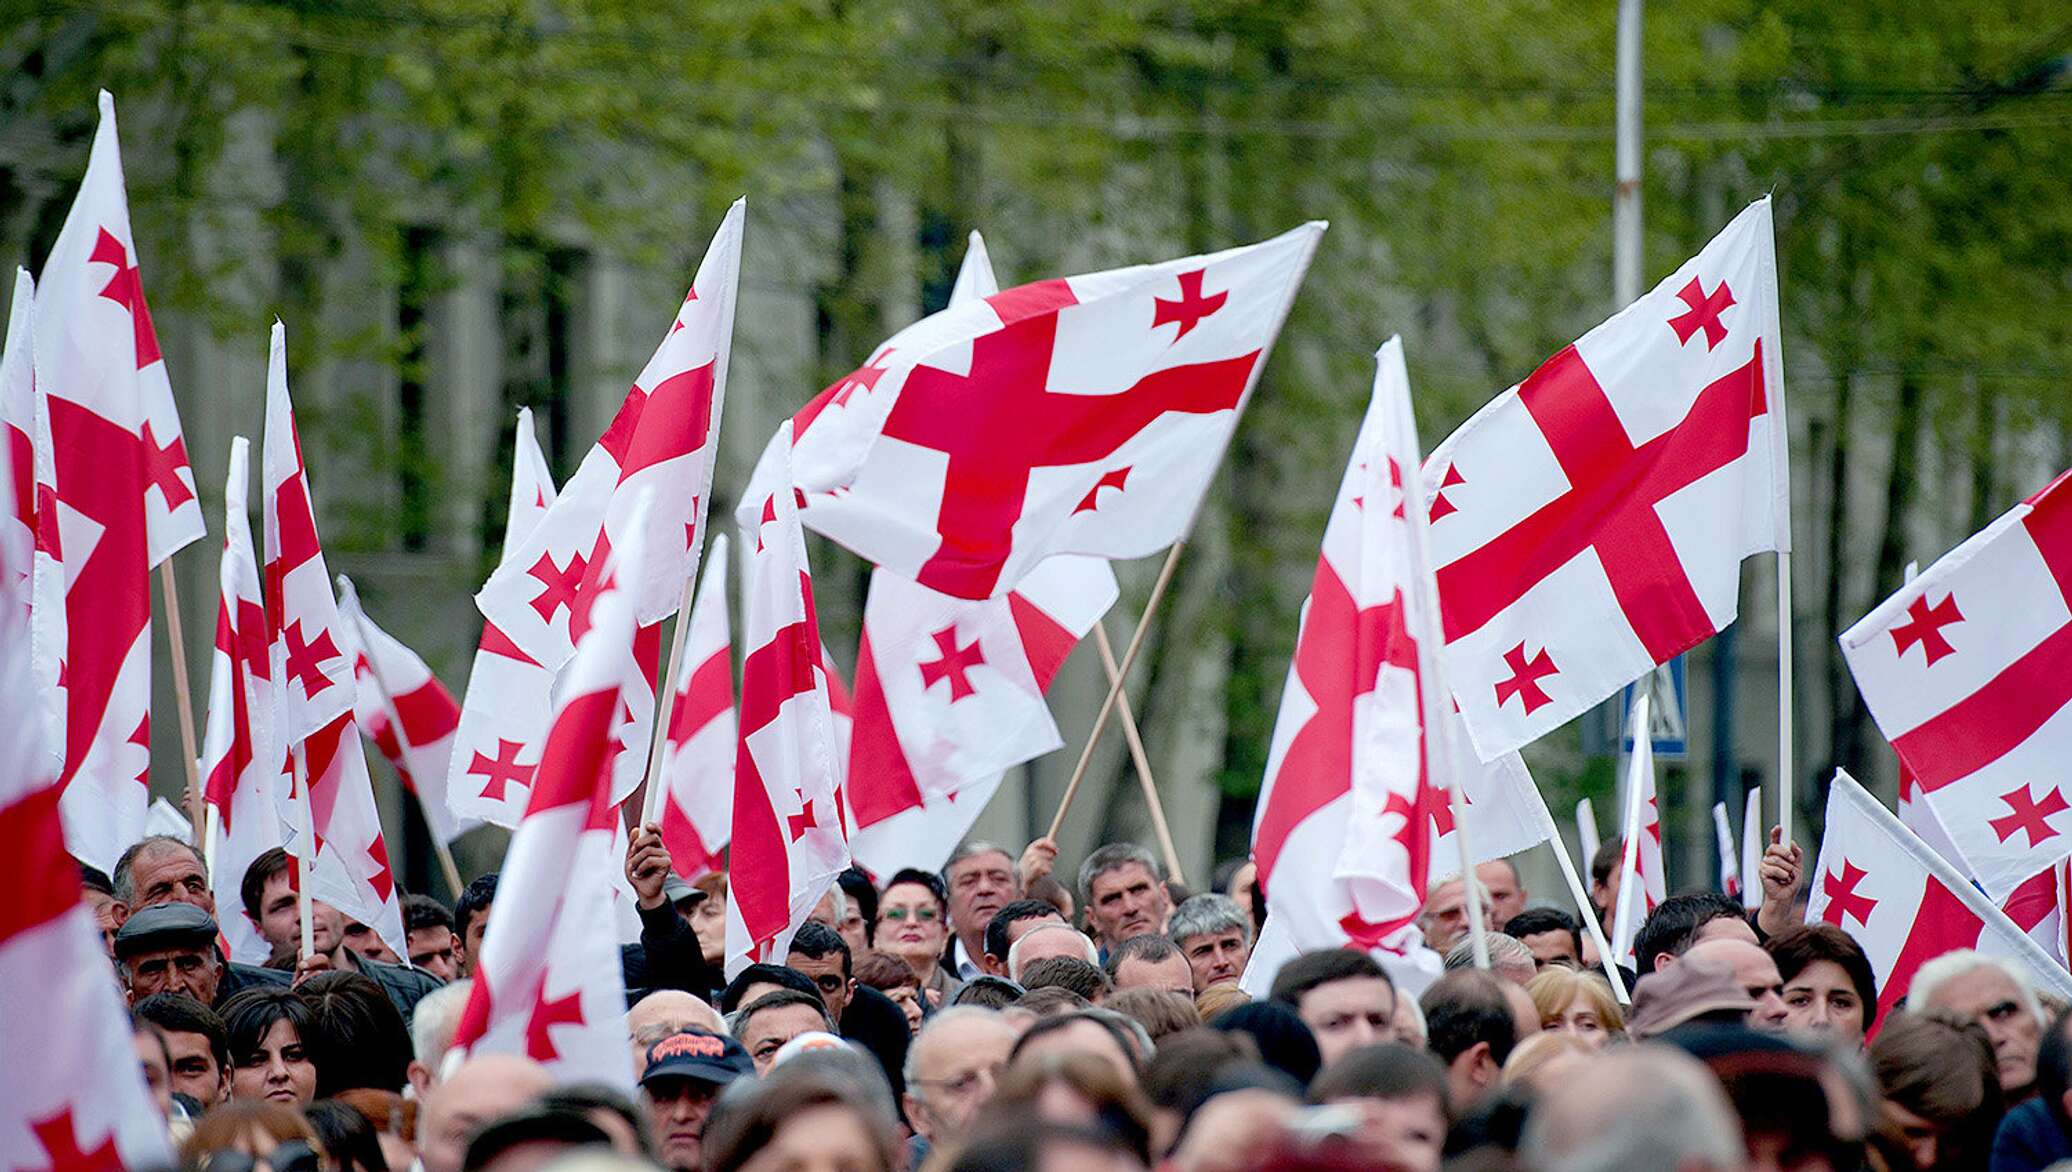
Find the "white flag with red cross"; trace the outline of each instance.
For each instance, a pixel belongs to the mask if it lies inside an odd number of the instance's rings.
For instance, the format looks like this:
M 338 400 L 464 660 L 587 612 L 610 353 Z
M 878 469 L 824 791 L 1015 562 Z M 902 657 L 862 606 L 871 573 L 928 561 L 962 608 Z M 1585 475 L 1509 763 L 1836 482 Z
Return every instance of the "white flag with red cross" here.
M 35 458 L 32 439 L 37 433 L 33 364 L 33 333 L 34 283 L 26 269 L 17 269 L 6 329 L 4 350 L 0 350 L 0 446 L 6 449 L 11 473 L 0 486 L 0 553 L 12 578 L 0 588 L 14 591 L 19 604 L 26 608 L 32 595 L 28 584 L 34 568 L 35 508 Z
M 1260 244 L 1205 256 L 1029 284 L 949 307 L 894 335 L 861 367 L 821 393 L 794 417 L 796 485 L 806 493 L 808 524 L 867 559 L 937 591 L 972 600 L 1001 596 L 1050 555 L 1073 553 L 1125 559 L 1160 551 L 1186 534 L 1324 229 L 1314 222 Z M 772 483 L 760 465 L 754 483 Z
M 219 912 L 219 923 L 233 962 L 263 965 L 272 952 L 257 923 L 244 911 L 240 891 L 245 872 L 260 853 L 285 844 L 280 810 L 290 783 L 282 768 L 286 750 L 275 728 L 275 700 L 266 621 L 249 523 L 249 441 L 241 435 L 232 440 L 225 491 L 224 540 L 219 572 L 219 609 L 214 633 L 210 687 L 201 765 L 209 818 L 211 882 Z
M 432 836 L 446 845 L 481 822 L 455 818 L 444 792 L 461 711 L 457 702 L 416 652 L 386 631 L 368 617 L 349 578 L 338 576 L 342 648 L 354 660 L 357 685 L 356 719 L 364 736 L 374 743 L 406 789 L 415 794 Z
M 641 581 L 646 529 L 637 527 L 608 554 L 593 598 L 591 619 L 564 680 L 523 818 L 513 833 L 499 879 L 498 903 L 528 912 L 493 918 L 484 939 L 474 984 L 455 1036 L 455 1051 L 519 1053 L 545 1064 L 560 1084 L 599 1082 L 629 1090 L 634 1078 L 623 1025 L 625 994 L 612 906 L 611 875 L 622 867 L 612 839 L 619 823 L 614 790 L 615 734 L 629 687 L 640 686 L 634 652 L 634 591 L 619 584 Z M 628 519 L 642 521 L 654 497 L 642 492 Z
M 1473 810 L 1543 828 L 1549 821 L 1517 787 L 1532 785 L 1516 755 L 1485 766 L 1467 752 L 1444 694 L 1438 661 L 1437 615 L 1414 490 L 1418 446 L 1400 342 L 1393 339 L 1379 350 L 1373 391 L 1328 521 L 1273 736 L 1253 834 L 1252 854 L 1276 932 L 1266 961 L 1256 958 L 1259 980 L 1272 980 L 1268 962 L 1296 952 L 1351 945 L 1371 950 L 1416 985 L 1432 979 L 1418 964 L 1429 956 L 1414 925 L 1432 881 L 1459 868 L 1436 853 L 1453 820 L 1444 770 L 1449 759 Z M 1514 852 L 1546 837 L 1545 831 L 1505 834 L 1496 820 L 1489 836 L 1470 826 L 1470 842 L 1478 861 Z M 1449 752 L 1436 745 L 1433 730 L 1455 738 Z
M 51 436 L 49 518 L 41 521 L 48 560 L 39 559 L 38 575 L 54 575 L 37 639 L 56 654 L 64 707 L 61 782 L 71 846 L 82 860 L 110 870 L 121 850 L 141 832 L 147 801 L 151 672 L 149 571 L 205 531 L 176 407 L 146 301 L 128 211 L 112 96 L 100 94 L 100 122 L 80 189 L 37 282 L 33 371 Z
M 407 955 L 398 894 L 354 714 L 357 682 L 319 538 L 287 381 L 284 327 L 276 321 L 271 336 L 263 461 L 266 616 L 279 748 L 289 761 L 298 743 L 303 751 L 306 790 L 291 783 L 283 818 L 291 833 L 286 846 L 291 856 L 310 861 L 310 895 L 371 928 L 400 955 Z M 311 828 L 313 842 L 303 839 L 304 826 Z
M 2072 472 L 2067 472 L 1940 559 L 1841 636 L 1841 647 L 1870 712 L 1888 738 L 1970 874 L 1996 899 L 2072 851 L 2072 781 L 2062 764 L 2072 752 Z
M 2072 900 L 2072 872 L 2067 872 L 2072 860 L 2062 858 L 2014 887 L 1998 904 L 2049 956 L 2072 968 L 2072 941 L 2066 936 L 2072 919 L 2066 916 L 2068 900 Z M 1930 804 L 1922 796 L 1917 780 L 1903 762 L 1899 765 L 1897 812 L 1898 820 L 1962 875 L 1970 878 L 1968 867 Z
M 515 828 L 526 807 L 542 741 L 552 717 L 553 672 L 524 651 L 492 621 L 485 619 L 461 706 L 444 790 L 453 816 Z M 536 437 L 530 408 L 522 408 L 518 414 L 501 565 L 507 565 L 555 500 L 558 493 Z
M 853 691 L 842 675 L 839 666 L 823 640 L 821 644 L 821 657 L 826 676 L 833 733 L 837 775 L 846 789 L 847 769 L 853 738 L 855 702 Z
M 641 580 L 627 583 L 641 625 L 654 625 L 677 609 L 685 582 L 695 577 L 709 500 L 735 312 L 745 201 L 737 201 L 729 210 L 709 246 L 685 301 L 610 425 L 532 531 L 511 547 L 476 597 L 481 612 L 523 652 L 552 670 L 561 668 L 589 623 L 589 602 L 613 545 L 628 540 L 632 503 L 644 489 L 655 492 Z
M 1621 857 L 1613 926 L 1608 940 L 1618 963 L 1632 967 L 1635 961 L 1634 949 L 1640 925 L 1668 897 L 1662 839 L 1662 826 L 1648 718 L 1649 689 L 1637 689 L 1627 726 L 1631 747 L 1622 794 Z
M 1789 549 L 1788 489 L 1777 284 L 1770 201 L 1753 203 L 1678 272 L 1547 361 L 1527 379 L 1488 404 L 1434 451 L 1423 472 L 1445 631 L 1447 676 L 1477 749 L 1486 759 L 1517 748 L 1564 723 L 1734 621 L 1742 560 L 1755 552 Z
M 759 524 L 744 528 L 741 539 L 746 565 L 743 614 L 744 647 L 724 963 L 729 979 L 747 965 L 783 957 L 796 930 L 850 859 L 839 807 L 840 774 L 835 750 L 827 673 L 818 628 L 811 577 L 797 503 L 791 491 L 779 489 L 761 503 Z M 784 466 L 791 424 L 779 424 L 779 484 L 790 483 L 790 470 Z
M 1721 893 L 1739 899 L 1743 894 L 1743 872 L 1726 802 L 1716 802 L 1712 810 L 1719 863 Z M 1754 876 L 1748 881 L 1760 883 Z
M 666 787 L 660 817 L 661 834 L 674 870 L 687 880 L 725 869 L 721 854 L 731 833 L 735 762 L 738 749 L 730 627 L 727 605 L 729 563 L 727 535 L 716 533 L 705 559 L 700 583 L 688 621 L 680 678 L 674 681 L 661 775 Z
M 2040 989 L 2060 999 L 2072 999 L 2072 977 L 1995 905 L 1899 821 L 1845 772 L 1838 771 L 1831 786 L 1819 854 L 1810 876 L 1806 921 L 1831 923 L 1849 933 L 1864 950 L 1877 977 L 1880 1022 L 1907 993 L 1919 965 L 1953 949 L 1974 949 L 2027 967 Z
M 67 850 L 54 771 L 40 745 L 46 728 L 35 704 L 0 703 L 0 743 L 9 747 L 0 760 L 0 852 L 10 863 L 10 895 L 0 906 L 0 1016 L 7 1062 L 0 1064 L 0 1167 L 38 1172 L 118 1172 L 125 1168 L 170 1166 L 174 1159 L 163 1118 L 147 1092 L 131 1040 L 131 1031 L 92 912 L 82 901 L 78 870 Z M 20 701 L 37 687 L 31 672 L 22 550 L 0 545 L 0 695 Z M 11 445 L 0 444 L 0 485 L 13 484 Z

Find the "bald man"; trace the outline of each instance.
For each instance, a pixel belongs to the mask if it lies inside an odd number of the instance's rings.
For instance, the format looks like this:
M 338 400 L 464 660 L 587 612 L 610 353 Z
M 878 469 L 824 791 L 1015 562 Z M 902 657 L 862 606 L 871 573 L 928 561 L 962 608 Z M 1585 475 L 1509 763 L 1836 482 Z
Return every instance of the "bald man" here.
M 1782 993 L 1782 978 L 1774 961 L 1764 948 L 1738 938 L 1717 938 L 1699 941 L 1684 954 L 1684 959 L 1697 958 L 1730 969 L 1736 982 L 1757 1004 L 1748 1012 L 1747 1024 L 1753 1028 L 1767 1030 L 1783 1030 L 1788 1012 Z
M 665 988 L 646 995 L 626 1013 L 626 1025 L 636 1076 L 644 1069 L 647 1051 L 662 1039 L 691 1028 L 701 1029 L 724 1037 L 727 1033 L 722 1017 L 711 1005 L 691 993 Z
M 553 1080 L 543 1065 L 524 1057 L 491 1053 L 468 1058 L 452 1075 L 432 1089 L 422 1104 L 418 1129 L 418 1149 L 424 1172 L 460 1172 L 469 1137 L 483 1124 L 526 1106 L 552 1089 Z

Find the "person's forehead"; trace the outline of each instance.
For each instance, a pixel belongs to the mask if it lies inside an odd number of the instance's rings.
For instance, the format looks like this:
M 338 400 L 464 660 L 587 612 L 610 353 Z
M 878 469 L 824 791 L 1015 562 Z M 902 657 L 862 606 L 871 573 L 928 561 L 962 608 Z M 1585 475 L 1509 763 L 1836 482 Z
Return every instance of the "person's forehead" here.
M 1337 1007 L 1386 1006 L 1391 1004 L 1392 988 L 1385 979 L 1368 975 L 1359 975 L 1332 980 L 1313 987 L 1305 993 L 1302 1000 L 1305 1007 L 1313 1008 L 1322 1005 Z
M 1126 861 L 1094 877 L 1091 885 L 1095 890 L 1132 887 L 1142 883 L 1152 883 L 1153 877 L 1151 871 L 1140 862 Z
M 1842 989 L 1853 990 L 1853 985 L 1844 969 L 1833 960 L 1819 959 L 1808 963 L 1788 981 L 1789 987 L 1800 987 L 1825 990 Z
M 791 1004 L 764 1010 L 755 1014 L 744 1031 L 759 1038 L 766 1038 L 789 1031 L 796 1032 L 818 1028 L 826 1028 L 820 1012 L 816 1007 L 800 1004 Z
M 960 876 L 975 871 L 1006 871 L 1012 866 L 1011 861 L 1004 850 L 996 850 L 983 851 L 958 860 L 949 866 L 948 871 L 953 876 Z
M 1556 948 L 1573 952 L 1575 944 L 1572 934 L 1565 930 L 1557 929 L 1550 930 L 1522 935 L 1518 938 L 1531 949 L 1548 948 Z
M 212 1052 L 209 1037 L 200 1033 L 162 1028 L 169 1048 L 185 1051 L 192 1050 L 206 1054 Z
M 933 891 L 924 885 L 912 882 L 893 884 L 881 896 L 880 914 L 888 906 L 935 905 L 937 901 Z
M 129 963 L 134 966 L 146 964 L 156 961 L 172 960 L 177 961 L 184 958 L 205 958 L 208 952 L 204 947 L 183 945 L 175 947 L 147 949 L 135 952 L 130 955 Z
M 1047 912 L 1010 921 L 1006 929 L 1010 945 L 1044 924 L 1066 924 L 1063 916 L 1053 910 Z
M 1973 1006 L 2017 995 L 2018 991 L 2014 981 L 1998 968 L 1990 965 L 1980 965 L 1947 979 L 1935 992 L 1930 1001 L 1953 1006 L 1960 1005 Z
M 186 847 L 168 843 L 155 843 L 138 853 L 132 864 L 133 871 L 140 879 L 146 871 L 153 872 L 152 879 L 164 879 L 176 877 L 179 872 L 202 872 L 203 868 Z
M 919 1041 L 920 1055 L 917 1064 L 933 1078 L 936 1072 L 981 1067 L 997 1061 L 1011 1050 L 1018 1036 L 1005 1021 L 992 1018 L 964 1018 L 944 1022 L 930 1028 Z
M 810 974 L 823 970 L 839 971 L 842 965 L 841 955 L 836 951 L 820 957 L 812 957 L 802 953 L 793 952 L 788 955 L 786 963 L 787 967 Z

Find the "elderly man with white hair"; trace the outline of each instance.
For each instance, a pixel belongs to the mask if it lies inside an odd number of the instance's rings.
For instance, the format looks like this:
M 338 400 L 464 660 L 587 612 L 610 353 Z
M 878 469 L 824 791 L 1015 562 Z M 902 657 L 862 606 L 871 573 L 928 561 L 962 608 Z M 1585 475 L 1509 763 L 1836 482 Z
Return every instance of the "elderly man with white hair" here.
M 1009 950 L 1008 965 L 1010 979 L 1020 982 L 1027 966 L 1038 960 L 1058 956 L 1067 956 L 1084 960 L 1097 966 L 1101 963 L 1098 949 L 1089 937 L 1068 925 L 1060 923 L 1042 923 L 1016 940 Z
M 1914 1009 L 1937 1009 L 1981 1025 L 1990 1040 L 2006 1101 L 2011 1104 L 2023 1099 L 2034 1089 L 2038 1049 L 2046 1020 L 2028 971 L 2016 963 L 1969 949 L 1947 952 L 1921 965 L 1908 988 L 1907 1005 Z
M 1535 1167 L 1551 1172 L 1626 1172 L 1631 1169 L 1674 1169 L 1678 1172 L 1735 1172 L 1747 1164 L 1740 1124 L 1717 1079 L 1695 1059 L 1672 1047 L 1651 1045 L 1622 1048 L 1592 1060 L 1588 1077 L 1558 1081 L 1546 1091 L 1530 1115 L 1518 1150 L 1533 1153 Z
M 1505 933 L 1492 931 L 1485 934 L 1491 970 L 1495 975 L 1521 986 L 1528 984 L 1538 972 L 1537 962 L 1530 948 L 1520 940 Z M 1449 971 L 1474 967 L 1473 943 L 1471 938 L 1465 936 L 1445 955 L 1444 968 Z
M 472 988 L 472 978 L 462 978 L 434 990 L 418 1001 L 411 1014 L 410 1029 L 414 1058 L 407 1067 L 407 1075 L 414 1094 L 420 1100 L 441 1081 L 441 1068 L 446 1052 L 450 1049 Z
M 918 1169 L 933 1147 L 951 1144 L 962 1138 L 976 1112 L 991 1096 L 995 1078 L 1004 1069 L 1020 1035 L 1018 1030 L 997 1012 L 967 1005 L 944 1009 L 928 1019 L 905 1058 L 905 1111 L 916 1132 L 910 1145 L 911 1166 Z

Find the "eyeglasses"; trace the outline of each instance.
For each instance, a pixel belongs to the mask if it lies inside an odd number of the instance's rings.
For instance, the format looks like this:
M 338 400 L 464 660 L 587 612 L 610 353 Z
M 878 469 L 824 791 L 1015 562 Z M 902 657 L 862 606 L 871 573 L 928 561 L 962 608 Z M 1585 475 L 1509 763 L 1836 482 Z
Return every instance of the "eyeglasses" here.
M 906 921 L 910 918 L 922 923 L 932 923 L 940 918 L 940 913 L 936 908 L 924 906 L 910 909 L 901 907 L 886 908 L 881 910 L 881 919 L 897 923 Z

